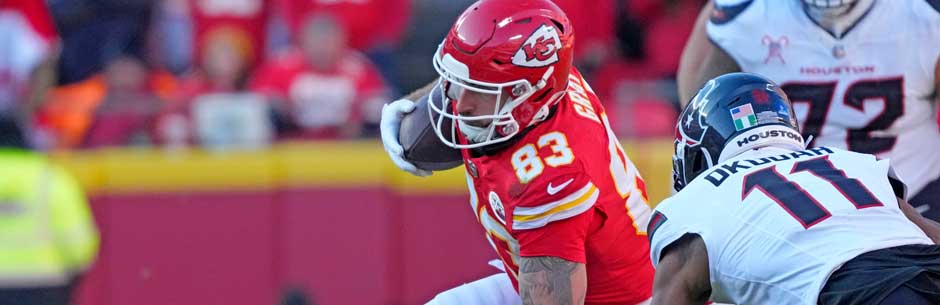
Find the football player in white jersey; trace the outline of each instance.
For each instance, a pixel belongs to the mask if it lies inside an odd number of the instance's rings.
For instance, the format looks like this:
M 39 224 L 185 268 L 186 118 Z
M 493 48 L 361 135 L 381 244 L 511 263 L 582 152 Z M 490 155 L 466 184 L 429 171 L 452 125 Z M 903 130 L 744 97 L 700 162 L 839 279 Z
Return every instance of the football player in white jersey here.
M 680 96 L 684 102 L 707 80 L 725 73 L 741 71 L 762 74 L 779 84 L 792 101 L 803 132 L 811 147 L 825 146 L 872 154 L 894 160 L 894 166 L 910 188 L 909 202 L 930 219 L 940 220 L 940 137 L 936 119 L 940 66 L 940 0 L 714 0 L 703 11 L 683 54 L 678 76 Z
M 770 80 L 752 73 L 730 73 L 709 81 L 684 109 L 677 125 L 673 163 L 676 194 L 656 206 L 647 231 L 651 242 L 651 259 L 657 267 L 652 304 L 703 304 L 707 301 L 741 304 L 814 305 L 925 305 L 940 303 L 940 246 L 934 245 L 940 238 L 940 225 L 919 215 L 904 199 L 906 186 L 894 173 L 889 161 L 870 155 L 822 146 L 806 149 L 791 105 L 785 93 Z

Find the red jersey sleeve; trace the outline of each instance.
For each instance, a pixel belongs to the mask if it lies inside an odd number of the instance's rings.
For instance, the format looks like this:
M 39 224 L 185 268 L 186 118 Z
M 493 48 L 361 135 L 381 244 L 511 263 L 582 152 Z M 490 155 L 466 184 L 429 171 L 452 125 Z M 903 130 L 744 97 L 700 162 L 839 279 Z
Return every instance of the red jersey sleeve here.
M 543 256 L 553 256 L 580 263 L 585 263 L 585 241 L 594 217 L 593 208 L 601 192 L 582 169 L 580 162 L 576 161 L 571 164 L 553 169 L 552 173 L 546 172 L 542 178 L 531 182 L 519 197 L 521 200 L 513 206 L 511 227 L 520 247 L 520 255 L 524 257 Z
M 551 256 L 561 258 L 573 262 L 586 263 L 586 250 L 585 246 L 588 231 L 594 219 L 594 213 L 590 210 L 569 218 L 550 223 L 540 228 L 516 232 L 516 237 L 520 246 L 520 256 L 525 257 Z

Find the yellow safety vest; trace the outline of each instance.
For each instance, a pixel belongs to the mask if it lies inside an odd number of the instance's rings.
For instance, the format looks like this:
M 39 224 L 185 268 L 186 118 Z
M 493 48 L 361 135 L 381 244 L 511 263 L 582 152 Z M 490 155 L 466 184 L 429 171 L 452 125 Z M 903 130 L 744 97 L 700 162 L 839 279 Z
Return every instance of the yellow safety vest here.
M 0 288 L 17 288 L 58 286 L 66 284 L 72 275 L 87 268 L 97 254 L 99 238 L 84 194 L 75 180 L 65 170 L 50 163 L 43 155 L 23 150 L 2 149 L 0 153 Z

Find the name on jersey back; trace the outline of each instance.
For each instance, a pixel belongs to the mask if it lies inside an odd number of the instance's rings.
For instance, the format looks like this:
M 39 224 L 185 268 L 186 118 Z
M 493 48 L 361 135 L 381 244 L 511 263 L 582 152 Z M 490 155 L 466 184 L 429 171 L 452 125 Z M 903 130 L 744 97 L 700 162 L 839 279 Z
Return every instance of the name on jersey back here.
M 834 153 L 834 151 L 825 147 L 817 147 L 806 150 L 773 156 L 754 159 L 747 159 L 731 162 L 717 167 L 706 175 L 704 178 L 718 188 L 728 178 L 745 170 L 755 167 L 775 162 L 790 160 L 795 160 L 807 157 L 816 157 Z

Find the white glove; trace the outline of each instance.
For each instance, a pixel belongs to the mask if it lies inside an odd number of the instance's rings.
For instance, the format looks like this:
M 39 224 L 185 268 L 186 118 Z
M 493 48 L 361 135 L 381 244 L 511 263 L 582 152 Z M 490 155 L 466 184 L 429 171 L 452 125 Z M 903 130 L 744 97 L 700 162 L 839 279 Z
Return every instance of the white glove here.
M 385 150 L 395 165 L 401 169 L 419 177 L 423 177 L 431 175 L 431 171 L 419 169 L 413 164 L 404 159 L 403 155 L 404 151 L 399 141 L 399 133 L 402 117 L 406 114 L 412 112 L 415 108 L 415 103 L 406 99 L 400 99 L 389 104 L 383 105 L 380 125 L 381 137 Z

